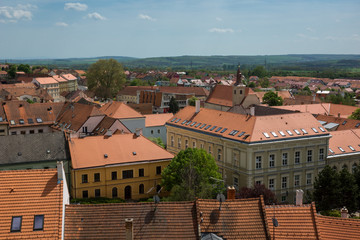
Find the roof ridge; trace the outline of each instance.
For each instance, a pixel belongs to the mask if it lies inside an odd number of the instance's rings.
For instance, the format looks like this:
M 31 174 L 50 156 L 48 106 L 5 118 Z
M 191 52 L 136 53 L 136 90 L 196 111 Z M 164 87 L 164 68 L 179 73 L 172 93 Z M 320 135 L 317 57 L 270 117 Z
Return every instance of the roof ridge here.
M 315 229 L 314 228 L 316 235 L 317 239 L 321 239 L 320 231 L 318 229 L 318 225 L 316 215 L 316 211 L 315 202 L 312 202 L 311 205 L 311 214 L 313 222 L 314 227 Z

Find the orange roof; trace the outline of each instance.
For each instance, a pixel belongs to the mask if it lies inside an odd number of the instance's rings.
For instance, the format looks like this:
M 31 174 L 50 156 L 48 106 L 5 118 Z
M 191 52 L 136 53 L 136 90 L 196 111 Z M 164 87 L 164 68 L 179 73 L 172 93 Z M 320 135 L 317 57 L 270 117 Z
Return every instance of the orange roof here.
M 345 118 L 340 118 L 336 116 L 333 116 L 323 115 L 320 114 L 315 116 L 317 120 L 326 122 L 327 124 L 330 123 L 335 123 L 340 125 L 336 128 L 336 131 L 342 130 L 355 129 L 359 128 L 360 126 L 360 120 L 357 120 Z
M 232 98 L 233 90 L 232 86 L 218 85 L 216 85 L 212 92 L 210 94 L 206 101 L 208 103 L 216 104 L 218 105 L 229 106 L 229 107 L 233 106 L 233 102 Z
M 173 86 L 175 87 L 169 86 L 160 86 L 159 88 L 160 92 L 170 93 L 187 94 L 195 94 L 195 96 L 207 96 L 209 95 L 209 91 L 204 88 L 200 87 L 185 87 Z
M 67 80 L 77 80 L 77 78 L 71 74 L 62 74 L 61 77 L 65 78 Z
M 245 115 L 203 108 L 201 108 L 199 113 L 195 114 L 195 107 L 187 106 L 176 114 L 173 119 L 169 120 L 167 124 L 197 132 L 201 132 L 230 139 L 248 143 L 262 141 L 261 142 L 287 139 L 292 138 L 305 138 L 311 136 L 329 136 L 329 133 L 324 130 L 325 132 L 322 131 L 323 127 L 310 113 L 300 113 L 284 114 L 265 116 L 257 116 Z M 313 128 L 317 131 L 315 132 L 312 128 Z M 291 133 L 287 132 L 288 129 Z
M 57 82 L 67 82 L 67 80 L 59 75 L 56 75 L 52 76 Z
M 114 102 L 109 102 L 102 106 L 100 109 L 103 113 L 110 117 L 120 119 L 137 118 L 141 118 L 145 117 L 130 107 L 126 105 L 127 104 L 121 102 L 113 101 Z
M 301 240 L 310 239 L 318 239 L 318 233 L 316 229 L 316 225 L 315 216 L 316 212 L 315 205 L 314 203 L 310 205 L 294 206 L 296 205 L 277 205 L 273 206 L 267 205 L 266 208 L 266 213 L 267 221 L 272 239 L 297 239 Z M 272 218 L 274 217 L 277 219 L 279 225 L 274 230 Z
M 221 206 L 221 210 L 219 210 L 220 204 L 218 200 L 208 200 L 198 199 L 196 203 L 198 222 L 202 233 L 216 233 L 216 235 L 225 239 L 269 239 L 268 233 L 269 233 L 267 224 L 265 220 L 266 215 L 264 211 L 265 206 L 264 205 L 263 199 L 259 198 L 247 199 L 226 200 Z M 200 219 L 203 219 L 202 223 Z
M 83 70 L 73 70 L 80 75 L 83 75 L 87 73 Z
M 326 240 L 355 240 L 359 239 L 360 233 L 360 219 L 352 219 L 344 218 L 332 217 L 317 215 L 316 219 L 317 221 L 317 227 L 321 237 L 321 239 Z
M 126 86 L 125 88 L 118 92 L 118 95 L 128 95 L 135 96 L 137 95 L 137 91 L 146 90 L 154 90 L 158 89 L 158 87 L 152 86 Z
M 63 183 L 57 184 L 57 169 L 42 169 L 40 170 L 26 170 L 0 171 L 0 210 L 1 214 L 0 223 L 0 239 L 61 239 L 61 229 L 63 190 Z M 44 223 L 42 231 L 33 231 L 34 215 L 44 215 Z M 14 216 L 22 216 L 21 228 L 21 232 L 10 232 L 12 220 Z
M 162 160 L 169 160 L 173 158 L 173 155 L 149 140 L 142 136 L 136 137 L 132 134 L 123 134 L 119 135 L 114 135 L 110 137 L 98 136 L 94 136 L 76 139 L 70 139 L 69 144 L 73 168 L 77 169 L 93 167 L 103 167 L 109 165 L 127 163 Z
M 278 94 L 278 96 L 282 97 L 282 99 L 288 98 L 292 98 L 292 97 L 289 91 L 276 91 L 274 92 Z M 268 92 L 254 92 L 255 96 L 256 94 L 262 103 L 263 101 L 263 99 L 264 95 Z
M 166 113 L 162 114 L 153 114 L 145 115 L 145 127 L 161 126 L 165 125 L 165 124 L 169 119 L 173 117 L 173 113 Z
M 360 129 L 351 129 L 353 130 L 349 130 L 335 131 L 331 132 L 332 137 L 330 138 L 329 143 L 329 150 L 328 157 L 335 155 L 343 154 L 358 153 L 360 152 Z M 350 149 L 351 146 L 354 150 Z
M 44 84 L 58 84 L 58 83 L 54 78 L 50 77 L 42 77 L 40 78 L 35 78 L 36 81 L 43 85 Z

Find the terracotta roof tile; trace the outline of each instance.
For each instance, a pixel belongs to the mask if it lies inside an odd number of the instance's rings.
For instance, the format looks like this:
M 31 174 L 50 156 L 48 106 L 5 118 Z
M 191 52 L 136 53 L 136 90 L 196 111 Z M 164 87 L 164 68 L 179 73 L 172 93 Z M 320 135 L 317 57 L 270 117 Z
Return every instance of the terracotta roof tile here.
M 137 118 L 141 118 L 145 117 L 130 107 L 125 104 L 125 103 L 113 101 L 114 102 L 110 102 L 102 106 L 100 109 L 103 113 L 110 117 L 116 118 L 118 119 Z
M 43 77 L 39 78 L 35 78 L 35 80 L 41 84 L 58 84 L 58 83 L 54 78 L 50 77 Z
M 173 114 L 171 113 L 166 113 L 162 114 L 153 114 L 145 115 L 145 127 L 161 126 L 165 125 L 166 122 L 173 117 Z
M 360 120 L 349 119 L 347 118 L 343 118 L 335 116 L 331 116 L 319 114 L 315 116 L 317 120 L 326 122 L 327 123 L 335 123 L 340 125 L 336 128 L 336 131 L 343 130 L 356 129 L 360 127 Z
M 121 239 L 125 240 L 125 218 L 133 218 L 133 235 L 135 240 L 140 239 L 196 239 L 197 237 L 196 210 L 193 202 L 160 202 L 156 207 L 154 203 L 140 203 L 84 205 L 66 205 L 65 239 Z
M 77 78 L 71 74 L 61 74 L 61 77 L 65 78 L 67 80 L 77 80 Z
M 216 85 L 212 92 L 210 94 L 206 101 L 206 102 L 215 104 L 220 105 L 232 107 L 233 105 L 232 95 L 233 93 L 233 89 L 231 86 L 217 85 Z
M 207 96 L 209 95 L 209 91 L 204 88 L 200 87 L 176 87 L 166 86 L 162 86 L 158 88 L 161 92 L 170 93 L 189 94 L 193 93 L 195 96 L 199 96 L 199 97 L 203 96 Z
M 149 140 L 142 136 L 134 137 L 134 134 L 122 134 L 118 135 L 112 135 L 111 137 L 101 136 L 94 136 L 70 140 L 69 145 L 72 161 L 72 165 L 74 169 L 103 166 L 125 163 L 159 160 L 168 160 L 173 158 L 173 155 Z M 107 157 L 104 157 L 106 153 Z
M 96 135 L 105 135 L 110 128 L 117 122 L 120 129 L 115 129 L 118 130 L 123 130 L 123 132 L 127 133 L 131 133 L 131 131 L 118 119 L 113 118 L 106 116 L 105 116 L 101 122 L 96 126 L 93 132 Z
M 331 136 L 332 136 L 329 140 L 329 154 L 328 152 L 329 157 L 335 155 L 344 154 L 355 153 L 355 152 L 359 153 L 360 151 L 360 129 L 352 129 L 354 130 L 349 130 L 335 131 L 331 132 Z M 353 150 L 350 148 L 352 146 Z
M 68 80 L 59 75 L 56 75 L 52 76 L 56 81 L 60 83 L 61 82 L 68 82 Z
M 137 91 L 146 90 L 153 90 L 158 89 L 158 87 L 150 86 L 126 86 L 125 88 L 120 91 L 119 91 L 118 95 L 128 95 L 135 96 L 137 95 Z
M 27 170 L 5 171 L 0 171 L 0 210 L 1 214 L 0 223 L 0 239 L 61 239 L 62 198 L 63 184 L 57 184 L 57 169 L 49 169 L 47 170 Z M 44 215 L 44 230 L 40 231 L 33 231 L 34 215 Z M 13 216 L 22 216 L 21 232 L 10 232 L 12 219 Z
M 332 217 L 317 215 L 316 217 L 318 230 L 320 234 L 322 240 L 355 240 L 359 239 L 360 233 L 360 219 L 348 219 L 342 218 Z

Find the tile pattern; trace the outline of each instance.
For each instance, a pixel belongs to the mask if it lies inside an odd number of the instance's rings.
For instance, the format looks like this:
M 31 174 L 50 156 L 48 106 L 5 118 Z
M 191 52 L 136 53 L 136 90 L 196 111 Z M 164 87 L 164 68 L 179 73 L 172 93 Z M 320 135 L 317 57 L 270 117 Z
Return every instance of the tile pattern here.
M 330 217 L 318 215 L 316 216 L 318 229 L 322 240 L 356 240 L 360 238 L 360 219 L 347 219 L 334 217 Z

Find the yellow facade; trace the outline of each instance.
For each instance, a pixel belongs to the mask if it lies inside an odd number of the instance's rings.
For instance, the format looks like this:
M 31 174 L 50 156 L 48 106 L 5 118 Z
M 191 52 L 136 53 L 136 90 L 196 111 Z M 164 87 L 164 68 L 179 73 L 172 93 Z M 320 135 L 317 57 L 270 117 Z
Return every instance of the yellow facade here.
M 326 163 L 329 136 L 315 137 L 308 137 L 293 139 L 285 139 L 281 141 L 274 141 L 255 143 L 246 143 L 204 133 L 184 128 L 167 125 L 167 150 L 174 154 L 189 147 L 194 148 L 201 148 L 205 150 L 213 156 L 227 185 L 234 185 L 238 190 L 242 187 L 251 187 L 256 183 L 261 183 L 275 192 L 279 201 L 288 202 L 293 202 L 296 190 L 300 189 L 312 191 L 315 177 L 324 167 Z
M 86 197 L 86 190 L 88 198 L 101 197 L 113 198 L 130 199 L 136 200 L 144 198 L 153 197 L 160 188 L 161 180 L 161 173 L 170 162 L 171 158 L 167 160 L 160 160 L 148 162 L 120 164 L 111 166 L 81 169 L 72 170 L 72 198 L 81 198 Z M 165 194 L 163 190 L 161 190 L 160 196 Z M 87 182 L 83 180 L 87 177 Z M 116 171 L 116 180 L 114 175 Z M 132 178 L 131 175 L 131 170 L 132 172 Z
M 67 91 L 73 92 L 71 91 L 76 91 L 78 87 L 77 80 L 68 80 L 67 83 L 67 89 L 68 89 Z

